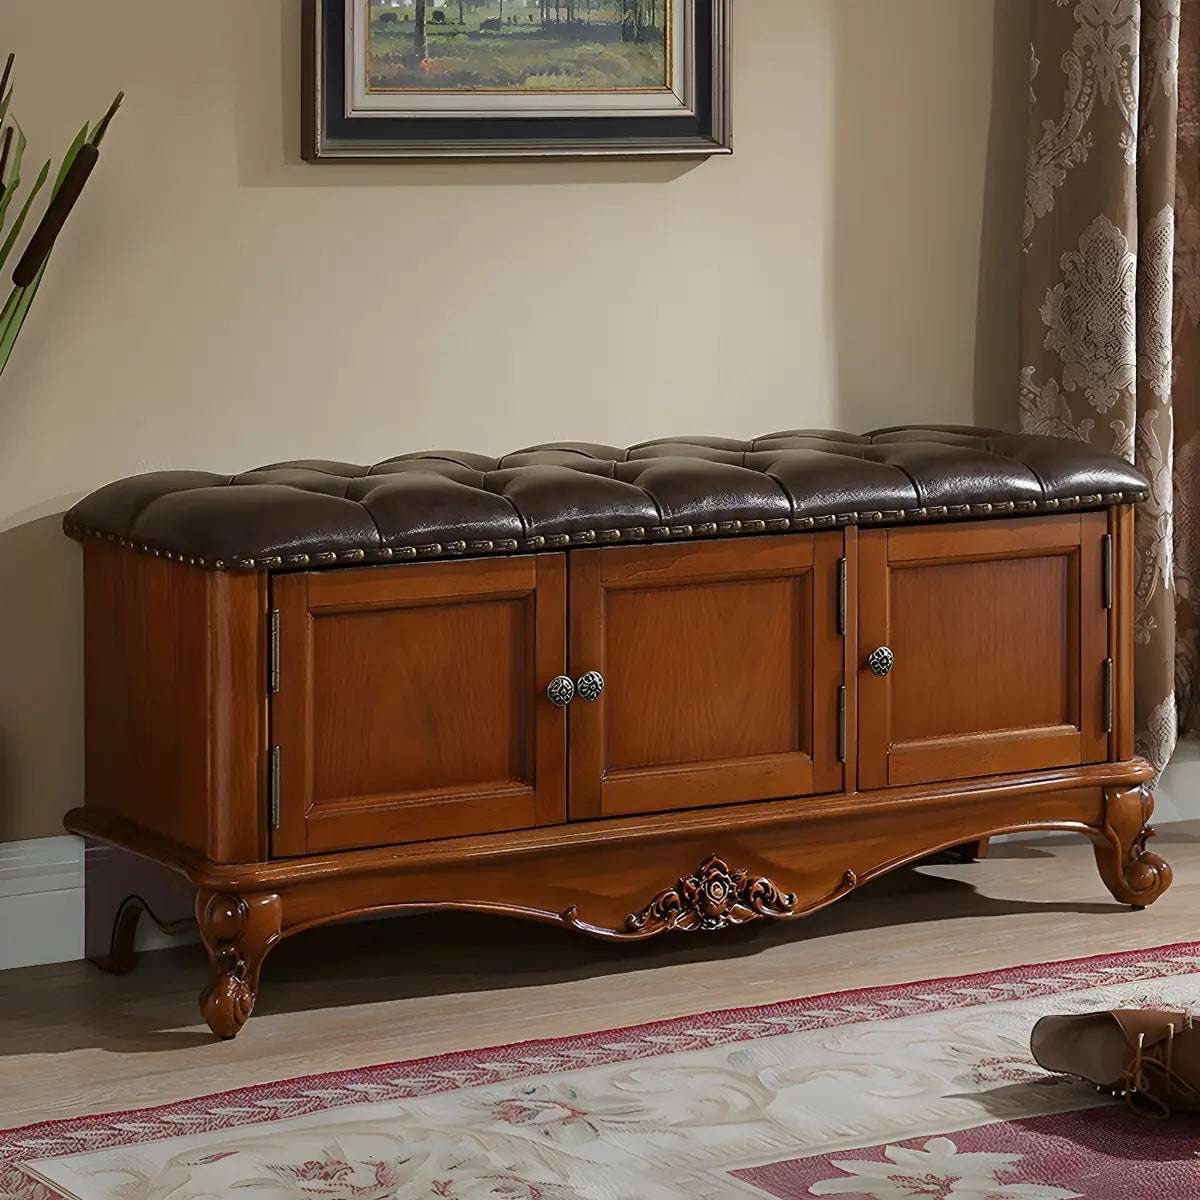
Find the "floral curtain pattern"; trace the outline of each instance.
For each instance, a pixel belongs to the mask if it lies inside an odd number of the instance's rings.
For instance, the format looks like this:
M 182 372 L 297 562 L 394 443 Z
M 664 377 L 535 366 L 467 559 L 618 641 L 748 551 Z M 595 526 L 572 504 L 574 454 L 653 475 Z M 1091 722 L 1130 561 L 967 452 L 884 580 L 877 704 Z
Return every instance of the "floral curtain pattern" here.
M 1152 482 L 1151 499 L 1138 510 L 1136 526 L 1136 708 L 1138 749 L 1158 770 L 1167 764 L 1179 736 L 1200 723 L 1200 306 L 1200 0 L 1031 0 L 1030 118 L 1023 242 L 1020 414 L 1025 431 L 1073 437 L 1115 451 L 1136 462 Z

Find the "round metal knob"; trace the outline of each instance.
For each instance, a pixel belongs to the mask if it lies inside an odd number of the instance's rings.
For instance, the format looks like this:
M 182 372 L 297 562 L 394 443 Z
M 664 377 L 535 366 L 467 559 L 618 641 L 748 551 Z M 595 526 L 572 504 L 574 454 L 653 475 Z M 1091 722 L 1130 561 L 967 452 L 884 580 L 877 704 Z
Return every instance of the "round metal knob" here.
M 546 693 L 549 700 L 557 707 L 565 708 L 571 704 L 575 697 L 576 693 L 575 683 L 569 676 L 562 675 L 553 679 L 548 686 Z
M 884 646 L 872 651 L 867 660 L 867 665 L 874 675 L 881 677 L 889 675 L 895 665 L 895 657 L 893 651 L 888 647 Z
M 582 700 L 589 703 L 593 703 L 600 699 L 605 687 L 605 679 L 599 671 L 590 671 L 581 676 L 576 683 L 575 688 L 577 696 Z

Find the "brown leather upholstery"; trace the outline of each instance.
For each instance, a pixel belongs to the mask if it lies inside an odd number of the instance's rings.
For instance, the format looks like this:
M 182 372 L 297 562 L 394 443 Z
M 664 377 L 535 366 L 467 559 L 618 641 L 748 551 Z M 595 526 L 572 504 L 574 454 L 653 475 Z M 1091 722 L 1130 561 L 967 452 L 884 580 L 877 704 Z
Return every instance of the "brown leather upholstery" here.
M 1149 483 L 1125 461 L 1075 441 L 955 426 L 909 426 L 860 435 L 823 431 L 790 431 L 746 441 L 697 437 L 668 438 L 624 449 L 579 443 L 556 443 L 521 450 L 497 459 L 471 453 L 435 451 L 406 455 L 370 467 L 323 461 L 299 461 L 266 466 L 234 476 L 178 471 L 137 476 L 102 488 L 69 510 L 63 525 L 72 536 L 104 536 L 145 551 L 215 569 L 257 569 L 535 551 L 573 545 L 652 541 L 811 529 L 853 524 L 872 525 L 1101 507 L 1145 498 Z

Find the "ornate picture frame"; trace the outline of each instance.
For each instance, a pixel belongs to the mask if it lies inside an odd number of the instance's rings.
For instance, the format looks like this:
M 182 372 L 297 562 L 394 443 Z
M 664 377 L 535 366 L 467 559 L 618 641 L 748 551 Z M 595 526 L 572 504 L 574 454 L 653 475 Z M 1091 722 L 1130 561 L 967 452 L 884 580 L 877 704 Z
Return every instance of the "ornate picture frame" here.
M 303 157 L 307 160 L 478 160 L 568 158 L 703 158 L 732 152 L 730 31 L 733 0 L 303 0 Z

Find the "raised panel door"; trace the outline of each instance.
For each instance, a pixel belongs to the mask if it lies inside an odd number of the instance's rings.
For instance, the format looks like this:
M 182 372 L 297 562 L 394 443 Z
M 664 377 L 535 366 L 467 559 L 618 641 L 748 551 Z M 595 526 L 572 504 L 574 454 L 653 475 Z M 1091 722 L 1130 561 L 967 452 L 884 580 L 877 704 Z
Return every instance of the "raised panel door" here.
M 274 580 L 273 593 L 280 624 L 279 689 L 272 706 L 272 742 L 278 748 L 279 826 L 273 837 L 274 854 L 300 854 L 526 828 L 565 820 L 565 713 L 546 699 L 545 688 L 565 667 L 565 562 L 562 554 L 504 560 L 291 575 Z
M 1107 516 L 1099 513 L 953 526 L 867 531 L 859 533 L 859 786 L 866 789 L 1050 768 L 1106 760 L 1108 752 L 1110 674 L 1104 560 Z
M 839 790 L 843 781 L 838 732 L 843 643 L 838 628 L 838 578 L 844 542 L 840 534 L 582 552 L 572 555 L 570 663 L 576 679 L 597 671 L 605 681 L 600 698 L 577 697 L 570 707 L 570 811 L 573 819 L 686 809 Z

